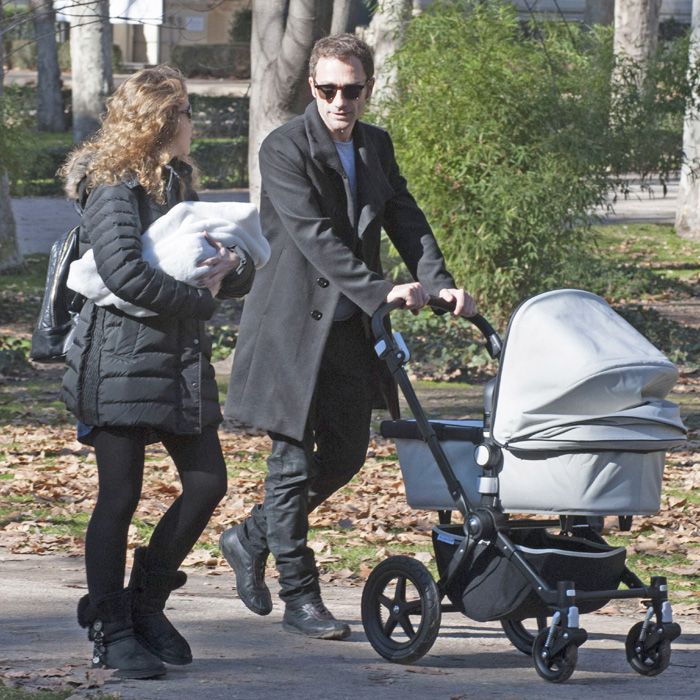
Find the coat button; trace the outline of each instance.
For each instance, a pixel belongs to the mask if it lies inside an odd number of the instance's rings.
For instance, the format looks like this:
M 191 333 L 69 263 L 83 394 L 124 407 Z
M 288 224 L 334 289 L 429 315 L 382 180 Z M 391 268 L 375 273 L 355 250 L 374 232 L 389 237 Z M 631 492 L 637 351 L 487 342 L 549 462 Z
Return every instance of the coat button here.
M 321 312 L 317 310 L 313 310 L 310 314 L 310 315 L 313 319 L 317 321 L 321 319 L 323 315 L 322 312 Z
M 323 288 L 325 288 L 329 286 L 329 282 L 326 278 L 322 277 L 319 277 L 316 281 L 319 286 Z
M 193 342 L 194 342 L 194 345 L 198 345 L 199 344 L 199 340 L 195 338 Z

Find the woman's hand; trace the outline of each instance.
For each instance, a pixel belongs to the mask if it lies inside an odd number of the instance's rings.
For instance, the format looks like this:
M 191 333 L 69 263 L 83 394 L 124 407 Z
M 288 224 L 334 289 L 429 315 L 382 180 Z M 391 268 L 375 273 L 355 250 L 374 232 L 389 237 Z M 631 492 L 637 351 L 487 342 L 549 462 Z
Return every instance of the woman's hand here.
M 214 298 L 218 293 L 224 278 L 232 269 L 237 268 L 240 263 L 240 257 L 234 252 L 225 247 L 219 242 L 210 237 L 205 230 L 205 236 L 210 245 L 215 248 L 216 254 L 197 263 L 198 267 L 206 266 L 210 269 L 200 278 L 200 285 L 208 288 Z

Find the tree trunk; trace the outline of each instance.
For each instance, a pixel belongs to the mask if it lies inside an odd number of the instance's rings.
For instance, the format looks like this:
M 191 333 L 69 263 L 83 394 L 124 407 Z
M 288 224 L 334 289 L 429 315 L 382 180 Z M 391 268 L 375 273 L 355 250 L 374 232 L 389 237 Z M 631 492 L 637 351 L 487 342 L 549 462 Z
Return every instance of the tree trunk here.
M 301 113 L 311 98 L 307 83 L 309 55 L 315 41 L 329 32 L 336 6 L 345 6 L 345 0 L 335 0 L 330 14 L 328 0 L 271 0 L 253 0 L 253 13 L 251 47 L 251 79 L 249 145 L 248 154 L 250 201 L 258 205 L 260 196 L 260 179 L 258 156 L 260 145 L 268 133 L 297 114 Z
M 0 161 L 0 271 L 16 267 L 22 263 L 22 258 L 18 246 L 15 223 L 10 200 L 8 177 Z M 0 23 L 0 129 L 4 128 L 4 122 L 2 108 L 3 84 L 4 76 L 4 32 Z M 3 0 L 0 0 L 0 19 L 3 13 Z
M 332 23 L 330 29 L 330 34 L 344 33 L 350 30 L 350 22 L 353 0 L 335 0 L 333 6 Z
M 91 135 L 98 129 L 106 98 L 113 91 L 112 60 L 112 32 L 109 20 L 109 0 L 97 0 L 93 2 L 76 3 L 70 7 L 71 21 L 70 39 L 71 49 L 72 99 L 73 123 L 73 141 L 78 143 Z
M 615 0 L 614 17 L 614 38 L 613 47 L 615 58 L 611 83 L 612 93 L 611 116 L 611 124 L 615 125 L 620 120 L 619 109 L 624 107 L 627 95 L 631 93 L 641 93 L 645 90 L 646 71 L 649 61 L 656 52 L 658 41 L 659 11 L 661 0 Z
M 41 131 L 62 132 L 65 128 L 65 119 L 63 101 L 61 93 L 61 80 L 58 59 L 55 31 L 55 14 L 52 0 L 30 0 L 30 7 L 32 11 L 37 45 L 37 69 L 38 79 L 37 92 L 38 96 L 37 113 L 37 128 Z
M 365 32 L 363 38 L 373 49 L 375 66 L 375 84 L 373 93 L 377 101 L 390 97 L 393 84 L 396 76 L 395 69 L 391 67 L 388 61 L 401 43 L 406 26 L 411 19 L 414 5 L 414 0 L 380 0 L 369 26 Z
M 675 223 L 677 233 L 684 238 L 700 241 L 700 178 L 698 178 L 697 170 L 700 163 L 700 116 L 695 109 L 689 108 L 684 122 L 683 143 L 684 164 L 681 171 Z M 692 72 L 700 61 L 700 0 L 692 0 L 691 19 L 691 31 L 689 51 L 689 68 Z M 695 102 L 699 99 L 700 95 L 695 94 Z
M 614 51 L 616 56 L 627 56 L 643 66 L 656 51 L 658 40 L 659 14 L 661 0 L 615 0 L 614 17 Z

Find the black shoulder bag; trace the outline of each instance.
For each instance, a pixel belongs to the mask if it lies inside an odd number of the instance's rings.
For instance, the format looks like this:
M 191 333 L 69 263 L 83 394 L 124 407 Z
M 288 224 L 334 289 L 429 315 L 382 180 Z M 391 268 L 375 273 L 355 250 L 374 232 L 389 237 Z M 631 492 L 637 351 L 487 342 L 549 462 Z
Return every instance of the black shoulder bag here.
M 43 363 L 63 362 L 67 352 L 73 341 L 79 313 L 85 301 L 85 297 L 69 289 L 66 284 L 71 263 L 79 258 L 79 235 L 80 225 L 71 229 L 52 244 L 49 260 L 44 294 L 40 314 L 32 336 L 30 358 L 35 361 Z

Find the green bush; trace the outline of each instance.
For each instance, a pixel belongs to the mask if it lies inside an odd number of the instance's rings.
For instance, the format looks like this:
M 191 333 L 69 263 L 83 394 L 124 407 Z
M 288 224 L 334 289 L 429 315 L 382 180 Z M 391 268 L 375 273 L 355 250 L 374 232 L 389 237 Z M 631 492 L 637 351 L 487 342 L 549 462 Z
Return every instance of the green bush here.
M 63 72 L 70 72 L 71 66 L 70 41 L 66 41 L 58 44 L 57 48 L 59 68 Z M 123 55 L 121 49 L 118 45 L 114 44 L 112 46 L 112 68 L 114 72 L 119 72 L 123 66 Z
M 672 175 L 679 171 L 683 163 L 682 133 L 684 116 L 687 107 L 699 108 L 693 93 L 699 82 L 700 66 L 688 66 L 689 37 L 686 33 L 672 41 L 660 42 L 658 51 L 645 69 L 633 61 L 624 59 L 618 60 L 615 66 L 615 86 L 610 99 L 610 126 L 615 148 L 611 150 L 610 171 L 617 174 L 636 173 L 644 180 L 651 175 L 657 175 L 663 184 Z
M 250 44 L 236 44 L 180 45 L 173 47 L 171 62 L 181 70 L 186 77 L 209 77 L 222 78 L 231 77 L 241 79 L 246 79 L 250 77 Z
M 193 93 L 189 96 L 193 111 L 194 133 L 196 138 L 210 138 L 215 137 L 234 138 L 247 135 L 249 122 L 249 98 L 244 96 L 240 97 L 225 95 L 204 95 Z M 9 85 L 5 87 L 5 94 L 12 100 L 15 110 L 25 119 L 30 121 L 36 118 L 37 96 L 37 87 L 34 83 L 25 85 Z M 69 129 L 71 118 L 71 89 L 63 88 L 62 95 Z
M 234 12 L 232 17 L 230 31 L 229 30 L 230 39 L 232 44 L 241 43 L 245 43 L 250 44 L 252 35 L 252 8 L 243 8 Z
M 496 371 L 496 363 L 492 361 L 485 348 L 483 339 L 480 333 L 462 319 L 458 319 L 450 315 L 438 315 L 424 311 L 417 315 L 409 313 L 397 313 L 392 316 L 392 327 L 402 334 L 410 350 L 411 356 L 409 371 L 419 378 L 446 381 L 464 381 L 475 382 L 494 375 Z
M 248 182 L 247 165 L 247 137 L 241 137 L 236 139 L 198 139 L 193 142 L 191 154 L 200 171 L 200 182 L 203 187 L 216 189 L 218 188 L 247 187 Z
M 477 295 L 483 308 L 495 320 L 506 318 L 522 298 L 567 283 L 574 262 L 585 257 L 590 211 L 602 202 L 615 181 L 614 172 L 636 161 L 622 154 L 630 145 L 610 125 L 612 51 L 609 33 L 553 24 L 522 28 L 514 7 L 494 1 L 445 0 L 435 3 L 409 24 L 404 42 L 394 59 L 398 72 L 395 92 L 378 103 L 377 115 L 393 136 L 402 169 L 435 230 L 449 267 L 460 283 Z M 629 101 L 621 113 L 639 115 L 642 89 L 637 97 L 628 89 Z M 656 100 L 648 99 L 647 114 L 661 98 L 657 89 Z
M 30 116 L 25 112 L 23 102 L 8 89 L 0 99 L 0 171 L 6 170 L 11 180 L 19 176 L 26 162 L 28 152 L 31 152 L 35 145 L 34 135 L 30 128 Z
M 0 34 L 0 38 L 3 42 L 6 63 L 8 68 L 19 67 L 14 61 L 14 49 L 34 39 L 34 28 L 33 24 L 29 19 L 29 12 L 26 7 L 21 7 L 13 3 L 4 3 L 2 11 L 0 13 L 0 20 L 3 30 Z
M 10 68 L 21 69 L 32 69 L 36 68 L 37 54 L 36 42 L 34 40 L 20 39 L 9 41 L 9 49 L 6 55 L 8 62 Z
M 62 195 L 64 186 L 56 176 L 56 171 L 66 159 L 73 146 L 70 134 L 32 134 L 27 131 L 27 137 L 21 150 L 13 143 L 16 153 L 13 170 L 14 175 L 11 180 L 11 194 L 15 196 L 29 196 Z M 193 157 L 200 171 L 200 183 L 202 187 L 211 188 L 247 187 L 247 137 L 235 139 L 194 139 L 191 151 Z M 2 145 L 2 135 L 0 131 L 0 145 Z
M 249 97 L 242 97 L 201 95 L 192 92 L 189 97 L 193 112 L 194 133 L 196 137 L 225 137 L 232 138 L 247 136 L 249 123 Z
M 30 367 L 28 360 L 28 356 L 30 347 L 30 341 L 26 339 L 20 339 L 4 335 L 0 337 L 0 376 L 14 374 Z
M 58 59 L 59 67 L 62 72 L 70 72 L 71 68 L 70 45 L 70 41 L 60 43 L 57 47 Z

